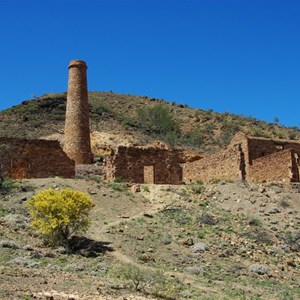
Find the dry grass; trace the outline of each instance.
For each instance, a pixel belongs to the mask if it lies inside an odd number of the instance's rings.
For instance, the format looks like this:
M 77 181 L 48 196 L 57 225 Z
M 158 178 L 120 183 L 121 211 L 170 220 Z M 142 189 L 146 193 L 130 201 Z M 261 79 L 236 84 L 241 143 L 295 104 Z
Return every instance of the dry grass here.
M 91 127 L 93 131 L 113 132 L 115 134 L 125 134 L 135 136 L 138 144 L 144 144 L 152 141 L 158 138 L 163 138 L 149 132 L 145 132 L 137 123 L 137 111 L 140 109 L 150 109 L 158 105 L 162 105 L 166 106 L 173 118 L 179 126 L 181 132 L 181 136 L 170 137 L 173 139 L 176 138 L 176 144 L 193 146 L 192 141 L 196 138 L 190 136 L 199 130 L 202 150 L 216 151 L 225 146 L 230 140 L 233 134 L 239 130 L 249 135 L 274 138 L 289 139 L 299 139 L 300 135 L 300 130 L 296 127 L 292 127 L 288 128 L 277 124 L 256 120 L 255 118 L 227 113 L 217 113 L 210 110 L 194 109 L 187 106 L 165 101 L 161 99 L 156 99 L 145 96 L 139 96 L 118 94 L 110 92 L 90 92 L 89 96 L 91 120 Z M 0 136 L 37 138 L 55 133 L 62 132 L 63 128 L 66 97 L 66 93 L 60 94 L 52 94 L 44 95 L 33 100 L 25 101 L 19 105 L 7 110 L 1 112 L 0 131 Z

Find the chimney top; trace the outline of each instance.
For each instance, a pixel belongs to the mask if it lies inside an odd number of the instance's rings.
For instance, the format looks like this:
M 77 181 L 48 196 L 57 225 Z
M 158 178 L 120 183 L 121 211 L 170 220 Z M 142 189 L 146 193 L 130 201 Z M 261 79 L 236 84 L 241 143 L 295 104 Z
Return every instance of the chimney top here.
M 85 61 L 81 60 L 71 60 L 69 64 L 69 68 L 75 66 L 83 66 L 87 68 Z

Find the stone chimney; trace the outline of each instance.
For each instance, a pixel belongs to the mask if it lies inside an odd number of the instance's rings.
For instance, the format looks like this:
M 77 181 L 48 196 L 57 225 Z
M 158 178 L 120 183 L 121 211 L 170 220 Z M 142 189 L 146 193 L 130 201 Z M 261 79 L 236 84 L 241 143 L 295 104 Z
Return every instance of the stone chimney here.
M 85 62 L 81 60 L 71 60 L 69 66 L 68 91 L 67 96 L 66 117 L 65 121 L 64 144 L 64 150 L 70 158 L 74 160 L 78 164 L 88 164 L 92 163 L 93 158 L 92 156 L 90 142 L 89 115 L 88 95 L 87 86 L 87 78 L 86 73 L 87 67 Z

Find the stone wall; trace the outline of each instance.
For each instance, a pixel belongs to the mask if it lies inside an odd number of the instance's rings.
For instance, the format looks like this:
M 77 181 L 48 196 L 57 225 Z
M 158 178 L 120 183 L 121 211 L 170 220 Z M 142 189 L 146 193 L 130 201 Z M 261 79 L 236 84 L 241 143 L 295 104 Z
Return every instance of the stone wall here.
M 241 179 L 243 166 L 241 156 L 241 150 L 238 146 L 234 146 L 220 153 L 208 155 L 201 159 L 193 162 L 188 162 L 183 165 L 183 181 L 187 184 L 193 182 L 199 181 L 206 182 L 210 182 L 216 180 L 234 180 Z
M 113 181 L 119 177 L 128 182 L 137 183 L 141 183 L 170 184 L 182 184 L 182 169 L 180 165 L 180 154 L 176 151 L 152 147 L 146 148 L 119 146 L 113 154 L 105 160 L 105 178 L 110 181 Z
M 265 156 L 288 149 L 294 149 L 295 151 L 300 153 L 300 143 L 288 141 L 283 141 L 267 139 L 255 138 L 248 138 L 249 158 L 249 163 L 252 164 L 252 160 Z
M 0 138 L 0 144 L 8 145 L 7 146 L 9 150 L 9 154 L 4 161 L 5 169 L 10 177 L 15 179 L 32 178 L 43 178 L 59 176 L 69 178 L 73 178 L 75 175 L 75 162 L 68 157 L 61 147 L 58 141 L 34 140 L 7 138 Z
M 203 157 L 199 156 L 184 157 L 183 152 L 166 149 L 159 149 L 154 147 L 146 148 L 126 147 L 122 146 L 106 161 L 105 174 L 107 180 L 115 180 L 118 176 L 129 182 L 142 183 L 168 183 L 172 184 L 189 183 L 198 181 L 209 182 L 216 180 L 245 180 L 261 182 L 267 181 L 272 182 L 299 182 L 300 150 L 300 143 L 287 141 L 278 141 L 274 140 L 248 137 L 244 134 L 238 132 L 233 138 L 226 150 L 216 154 L 207 155 Z
M 187 163 L 183 165 L 183 182 L 188 183 L 198 181 L 208 182 L 215 180 L 230 180 L 243 179 L 251 181 L 264 182 L 264 181 L 275 182 L 283 181 L 290 182 L 299 182 L 299 171 L 300 143 L 288 141 L 280 141 L 267 139 L 248 137 L 242 133 L 237 133 L 228 146 L 228 148 L 220 153 L 208 155 L 202 159 L 191 163 Z
M 287 183 L 291 182 L 294 178 L 299 177 L 295 173 L 297 166 L 295 166 L 295 160 L 293 159 L 294 153 L 293 149 L 281 150 L 283 151 L 273 153 L 256 159 L 252 161 L 252 165 L 249 173 L 247 178 L 251 181 L 256 182 L 266 182 Z

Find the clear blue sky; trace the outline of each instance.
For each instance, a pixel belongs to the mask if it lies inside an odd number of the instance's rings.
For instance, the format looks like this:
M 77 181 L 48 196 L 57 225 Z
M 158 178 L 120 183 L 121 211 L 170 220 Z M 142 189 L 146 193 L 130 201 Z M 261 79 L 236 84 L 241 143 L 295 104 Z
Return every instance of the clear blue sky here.
M 4 109 L 20 103 L 24 100 L 47 93 L 67 91 L 68 62 L 72 59 L 84 59 L 88 65 L 88 83 L 90 91 L 110 91 L 139 95 L 146 95 L 189 105 L 193 107 L 246 115 L 273 122 L 275 116 L 279 118 L 279 123 L 289 126 L 300 126 L 300 0 L 97 0 L 37 0 L 0 0 L 0 57 L 1 61 L 0 84 L 0 109 Z

